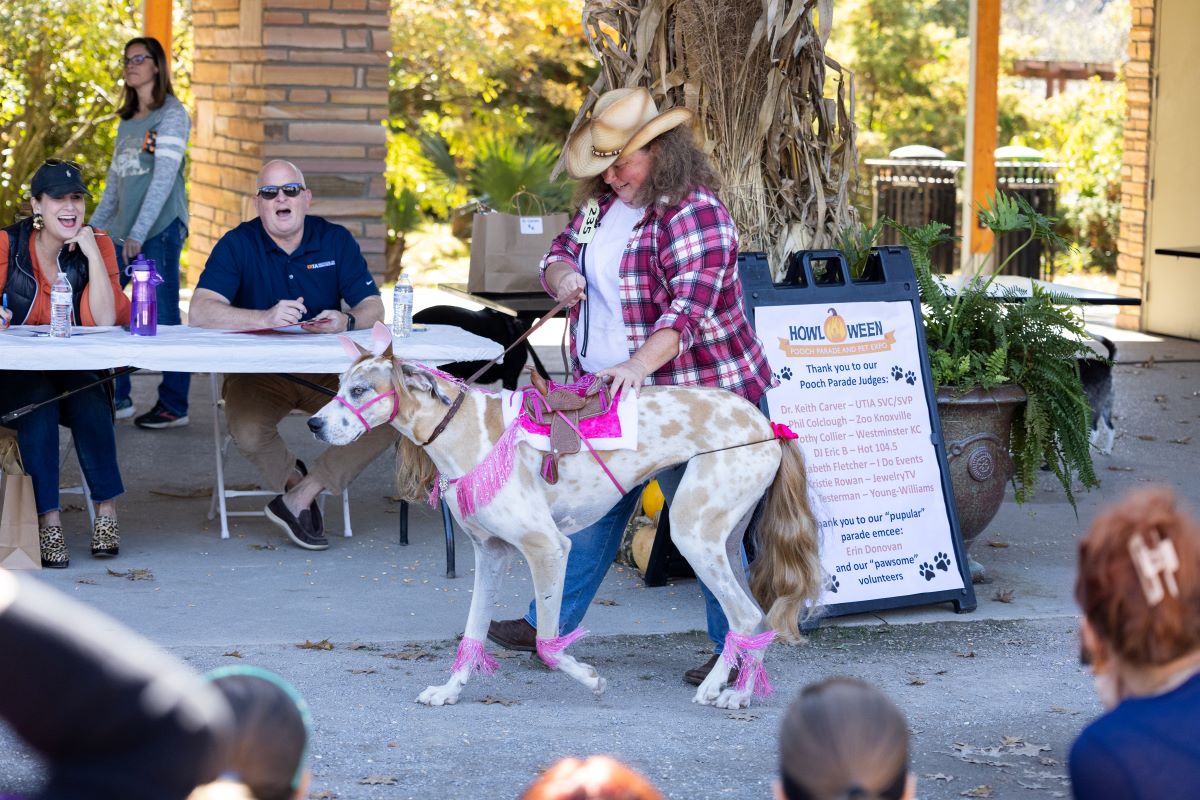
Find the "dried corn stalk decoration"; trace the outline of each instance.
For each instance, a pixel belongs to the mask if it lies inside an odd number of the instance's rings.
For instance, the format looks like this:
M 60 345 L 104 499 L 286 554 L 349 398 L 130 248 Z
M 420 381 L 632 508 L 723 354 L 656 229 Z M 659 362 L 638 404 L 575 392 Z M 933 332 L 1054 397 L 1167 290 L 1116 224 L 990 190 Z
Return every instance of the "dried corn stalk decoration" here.
M 602 70 L 574 124 L 578 127 L 600 94 L 612 88 L 647 86 L 661 108 L 685 104 L 698 114 L 697 134 L 724 184 L 721 193 L 740 231 L 742 251 L 765 250 L 777 274 L 791 251 L 832 247 L 840 231 L 859 222 L 850 198 L 857 178 L 852 74 L 823 54 L 832 22 L 832 0 L 585 0 L 582 11 L 585 34 Z M 835 73 L 835 97 L 824 97 L 827 69 Z M 820 29 L 813 26 L 814 8 Z

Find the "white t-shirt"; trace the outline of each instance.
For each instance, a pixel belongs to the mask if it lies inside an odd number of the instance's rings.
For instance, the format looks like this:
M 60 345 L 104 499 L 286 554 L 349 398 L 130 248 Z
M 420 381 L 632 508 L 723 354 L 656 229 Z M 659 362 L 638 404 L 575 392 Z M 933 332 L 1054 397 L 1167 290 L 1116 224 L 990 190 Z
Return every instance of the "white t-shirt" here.
M 623 254 L 631 239 L 634 228 L 644 215 L 644 209 L 631 207 L 617 198 L 606 212 L 584 254 L 584 265 L 587 280 L 586 329 L 581 325 L 579 331 L 580 338 L 576 343 L 583 371 L 591 373 L 622 363 L 630 358 L 631 350 L 622 312 L 619 270 Z

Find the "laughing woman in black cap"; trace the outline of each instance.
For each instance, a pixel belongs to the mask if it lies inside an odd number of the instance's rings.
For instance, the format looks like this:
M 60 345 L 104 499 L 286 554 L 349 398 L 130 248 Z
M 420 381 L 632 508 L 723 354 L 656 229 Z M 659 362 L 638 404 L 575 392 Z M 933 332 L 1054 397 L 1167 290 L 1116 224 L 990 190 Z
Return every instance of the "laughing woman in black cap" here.
M 50 158 L 38 170 L 31 181 L 32 217 L 0 230 L 0 291 L 7 296 L 7 307 L 0 311 L 0 328 L 16 325 L 45 325 L 51 321 L 50 290 L 60 270 L 66 274 L 73 291 L 72 324 L 84 326 L 128 324 L 130 313 L 129 299 L 120 291 L 115 253 L 111 240 L 84 224 L 86 190 L 77 164 Z M 38 516 L 42 566 L 52 568 L 66 568 L 69 558 L 60 517 L 59 484 L 59 424 L 71 428 L 80 465 L 97 509 L 91 545 L 93 556 L 117 556 L 119 545 L 115 500 L 124 490 L 117 462 L 111 384 L 87 388 L 56 402 L 50 402 L 6 425 L 16 430 L 24 469 L 32 476 Z M 101 372 L 74 369 L 70 371 L 0 371 L 0 414 L 44 401 L 97 380 Z

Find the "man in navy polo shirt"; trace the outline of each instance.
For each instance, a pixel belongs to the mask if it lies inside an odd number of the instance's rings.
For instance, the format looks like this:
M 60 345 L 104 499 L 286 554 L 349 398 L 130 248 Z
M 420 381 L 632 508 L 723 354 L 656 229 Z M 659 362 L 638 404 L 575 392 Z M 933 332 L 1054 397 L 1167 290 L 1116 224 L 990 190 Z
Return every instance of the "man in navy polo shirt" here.
M 326 333 L 368 328 L 384 318 L 383 303 L 357 243 L 346 228 L 307 213 L 312 199 L 299 169 L 288 161 L 274 160 L 265 165 L 258 175 L 254 204 L 259 216 L 227 232 L 213 248 L 193 295 L 189 310 L 189 326 L 239 330 L 285 326 L 303 322 L 309 331 Z M 313 414 L 327 403 L 327 396 L 275 374 L 228 374 L 222 388 L 230 432 L 239 450 L 258 467 L 268 485 L 281 492 L 267 506 L 265 512 L 299 547 L 319 551 L 328 547 L 316 498 L 324 489 L 339 494 L 367 465 L 396 442 L 399 434 L 390 426 L 381 426 L 348 445 L 328 448 L 314 463 L 310 471 L 290 452 L 278 433 L 278 423 L 295 408 Z M 338 375 L 306 374 L 299 377 L 337 391 Z

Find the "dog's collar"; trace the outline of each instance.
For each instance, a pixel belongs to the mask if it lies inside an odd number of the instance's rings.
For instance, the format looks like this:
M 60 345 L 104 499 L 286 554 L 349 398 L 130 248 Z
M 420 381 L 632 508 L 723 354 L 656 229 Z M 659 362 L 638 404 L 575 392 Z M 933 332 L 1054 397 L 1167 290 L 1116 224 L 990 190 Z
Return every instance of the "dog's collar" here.
M 467 393 L 467 389 L 464 385 L 444 416 L 424 443 L 419 444 L 422 447 L 427 447 L 444 432 L 446 428 L 461 406 Z
M 396 418 L 399 409 L 397 391 L 393 388 L 387 392 L 378 395 L 360 406 L 356 407 L 343 398 L 340 394 L 336 396 L 337 400 L 354 414 L 357 419 L 363 424 L 368 433 L 372 428 L 371 426 L 364 418 L 362 412 L 371 405 L 375 403 L 390 397 L 393 403 L 392 410 L 385 424 L 389 424 Z

